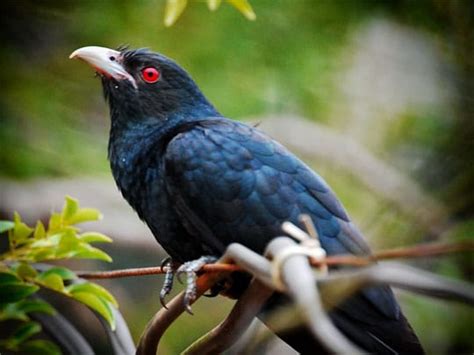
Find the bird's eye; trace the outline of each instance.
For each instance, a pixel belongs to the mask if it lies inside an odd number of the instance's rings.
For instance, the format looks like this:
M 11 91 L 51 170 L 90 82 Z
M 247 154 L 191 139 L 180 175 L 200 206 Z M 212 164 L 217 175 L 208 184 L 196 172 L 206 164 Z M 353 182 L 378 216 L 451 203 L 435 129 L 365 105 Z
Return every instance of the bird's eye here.
M 158 81 L 160 77 L 160 73 L 156 68 L 152 67 L 148 67 L 141 70 L 143 80 L 148 83 L 154 83 Z

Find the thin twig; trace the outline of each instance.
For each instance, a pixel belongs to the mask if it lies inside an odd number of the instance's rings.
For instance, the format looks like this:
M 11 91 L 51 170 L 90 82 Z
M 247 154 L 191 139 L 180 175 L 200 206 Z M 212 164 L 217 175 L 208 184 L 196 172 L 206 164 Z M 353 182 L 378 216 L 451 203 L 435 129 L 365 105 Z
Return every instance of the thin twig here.
M 86 279 L 109 279 L 127 277 L 152 275 L 163 274 L 166 272 L 166 268 L 158 267 L 144 267 L 142 268 L 135 268 L 121 269 L 109 271 L 92 272 L 84 271 L 79 271 L 75 273 L 79 276 L 78 277 Z
M 108 279 L 139 276 L 166 274 L 167 267 L 144 267 L 142 268 L 131 268 L 108 271 L 95 272 L 79 271 L 75 273 L 79 276 L 78 277 L 86 279 Z M 200 272 L 225 272 L 242 271 L 242 269 L 236 265 L 228 264 L 219 264 L 208 264 L 203 267 Z
M 374 253 L 372 260 L 385 260 L 399 258 L 411 258 L 424 257 L 460 252 L 470 252 L 474 251 L 474 242 L 467 241 L 458 243 L 442 244 L 435 243 L 427 244 L 421 244 L 413 247 L 401 248 L 396 248 Z
M 326 310 L 333 308 L 359 290 L 370 286 L 384 284 L 416 293 L 423 294 L 427 296 L 451 300 L 456 300 L 464 302 L 468 304 L 474 305 L 474 290 L 470 285 L 465 282 L 448 279 L 420 269 L 398 263 L 391 262 L 370 266 L 366 268 L 354 270 L 334 271 L 326 277 L 317 280 L 325 306 Z
M 364 257 L 349 255 L 340 255 L 328 256 L 322 261 L 311 261 L 311 266 L 319 266 L 323 264 L 330 266 L 338 265 L 361 266 L 365 266 L 373 263 L 377 261 L 401 258 L 416 258 L 460 252 L 474 251 L 474 242 L 462 242 L 453 244 L 427 244 L 411 247 L 391 249 L 374 253 L 370 256 Z M 146 267 L 142 268 L 133 268 L 109 271 L 93 272 L 80 271 L 76 273 L 80 278 L 90 279 L 104 279 L 139 276 L 162 274 L 166 273 L 166 268 L 156 267 Z M 228 272 L 241 271 L 246 268 L 237 265 L 220 263 L 208 264 L 201 269 L 201 272 Z

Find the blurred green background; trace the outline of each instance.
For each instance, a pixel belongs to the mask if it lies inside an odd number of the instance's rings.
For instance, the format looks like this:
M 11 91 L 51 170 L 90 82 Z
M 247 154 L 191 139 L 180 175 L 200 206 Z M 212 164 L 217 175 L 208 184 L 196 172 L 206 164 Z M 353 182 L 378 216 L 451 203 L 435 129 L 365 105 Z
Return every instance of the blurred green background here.
M 336 1 L 324 0 L 254 0 L 250 2 L 257 15 L 257 21 L 249 21 L 225 2 L 215 14 L 201 1 L 191 1 L 180 19 L 169 29 L 163 25 L 165 1 L 61 1 L 45 0 L 5 1 L 0 15 L 1 37 L 0 74 L 2 90 L 0 97 L 0 192 L 0 214 L 10 218 L 13 208 L 26 209 L 32 204 L 15 205 L 6 194 L 12 186 L 24 191 L 41 178 L 54 188 L 56 179 L 75 181 L 110 179 L 106 152 L 108 129 L 108 111 L 103 99 L 99 82 L 88 67 L 67 59 L 74 49 L 87 45 L 148 47 L 175 59 L 188 70 L 211 101 L 227 117 L 272 125 L 271 116 L 287 117 L 287 124 L 291 126 L 293 117 L 298 116 L 350 139 L 412 183 L 434 203 L 423 206 L 426 211 L 439 210 L 432 223 L 421 223 L 416 212 L 388 200 L 365 183 L 350 169 L 331 164 L 331 151 L 324 159 L 306 152 L 301 156 L 327 179 L 376 249 L 433 241 L 454 241 L 473 237 L 474 230 L 474 156 L 473 7 L 471 1 L 439 0 Z M 401 294 L 403 307 L 429 353 L 473 353 L 474 313 L 464 306 Z M 135 339 L 158 306 L 159 276 L 105 283 L 117 294 Z M 185 316 L 166 336 L 162 353 L 175 354 L 220 319 L 232 303 L 221 298 L 201 301 L 193 317 Z M 112 268 L 158 264 L 163 255 L 160 249 L 152 250 L 138 246 L 130 249 L 119 243 L 109 251 L 116 258 Z M 415 265 L 457 278 L 472 279 L 473 261 L 464 255 L 417 261 Z M 129 219 L 136 220 L 132 210 L 127 210 Z M 31 201 L 40 198 L 33 193 L 28 197 Z M 38 218 L 49 211 L 37 211 Z M 104 265 L 89 265 L 96 270 Z M 339 148 L 344 151 L 344 139 Z

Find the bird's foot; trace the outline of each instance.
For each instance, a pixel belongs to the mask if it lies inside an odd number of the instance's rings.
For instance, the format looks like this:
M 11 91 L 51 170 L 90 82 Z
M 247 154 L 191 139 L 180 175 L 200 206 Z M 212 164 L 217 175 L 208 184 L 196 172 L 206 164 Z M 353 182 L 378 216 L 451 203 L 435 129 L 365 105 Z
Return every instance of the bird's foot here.
M 186 273 L 186 287 L 184 297 L 184 304 L 185 308 L 188 313 L 193 314 L 190 305 L 196 298 L 197 288 L 196 282 L 197 276 L 197 272 L 205 265 L 217 261 L 217 258 L 212 256 L 203 256 L 198 259 L 187 262 L 183 264 L 177 269 L 176 274 L 178 281 L 182 283 L 181 276 Z
M 165 278 L 163 284 L 162 288 L 160 292 L 160 297 L 159 297 L 161 305 L 166 309 L 167 309 L 165 298 L 171 291 L 173 287 L 174 275 L 174 274 L 178 267 L 176 263 L 169 257 L 168 257 L 163 260 L 161 264 L 161 269 L 166 268 Z

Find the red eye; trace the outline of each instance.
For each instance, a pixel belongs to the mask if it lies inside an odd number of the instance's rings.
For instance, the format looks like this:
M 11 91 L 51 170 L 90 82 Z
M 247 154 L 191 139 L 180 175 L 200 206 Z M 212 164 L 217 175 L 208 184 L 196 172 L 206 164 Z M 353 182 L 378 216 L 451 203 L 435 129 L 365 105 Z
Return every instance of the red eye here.
M 141 73 L 142 73 L 143 80 L 148 83 L 154 83 L 158 81 L 160 77 L 160 73 L 159 72 L 156 68 L 152 67 L 148 67 L 143 69 L 142 69 Z

